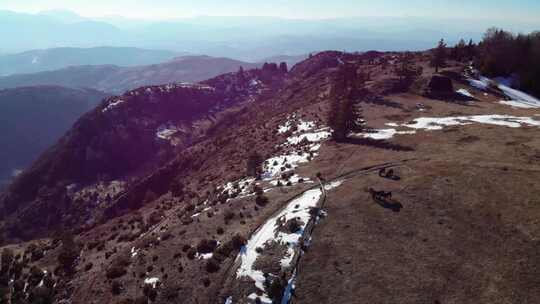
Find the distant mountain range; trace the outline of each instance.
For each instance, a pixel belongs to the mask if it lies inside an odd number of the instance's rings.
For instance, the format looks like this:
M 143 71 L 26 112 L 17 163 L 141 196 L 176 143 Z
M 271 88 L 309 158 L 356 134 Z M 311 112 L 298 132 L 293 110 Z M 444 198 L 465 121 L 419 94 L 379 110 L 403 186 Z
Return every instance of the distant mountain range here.
M 265 58 L 278 55 L 299 55 L 328 49 L 354 51 L 381 50 L 419 50 L 431 47 L 443 36 L 451 43 L 461 38 L 478 40 L 486 28 L 493 25 L 489 20 L 465 20 L 411 17 L 373 17 L 343 18 L 319 20 L 296 20 L 271 17 L 201 17 L 162 21 L 147 21 L 112 17 L 95 19 L 85 18 L 69 12 L 47 12 L 39 14 L 26 14 L 7 11 L 0 11 L 2 45 L 0 47 L 0 53 L 19 52 L 37 48 L 44 49 L 58 47 L 84 47 L 109 46 L 118 47 L 129 46 L 150 49 L 163 49 L 194 54 L 204 54 L 217 57 L 225 57 L 252 62 L 257 62 Z
M 263 64 L 257 63 L 249 63 L 226 58 L 217 58 L 206 56 L 183 56 L 164 63 L 132 67 L 121 67 L 114 65 L 94 65 L 74 66 L 58 70 L 42 72 L 31 74 L 22 74 L 0 77 L 0 88 L 10 88 L 26 86 L 47 85 L 52 85 L 76 88 L 90 88 L 110 93 L 119 94 L 127 90 L 147 85 L 155 85 L 176 82 L 196 82 L 211 78 L 221 74 L 237 71 L 241 66 L 246 69 L 256 68 Z M 289 57 L 276 58 L 293 63 L 299 58 Z
M 89 89 L 72 89 L 53 86 L 34 87 L 0 90 L 0 141 L 0 180 L 0 188 L 21 170 L 25 168 L 40 154 L 60 138 L 82 114 L 92 109 L 107 95 L 101 92 Z
M 69 66 L 90 65 L 98 65 L 109 64 L 121 66 L 132 66 L 154 64 L 163 62 L 184 54 L 177 52 L 158 50 L 152 50 L 124 47 L 96 47 L 94 48 L 56 48 L 41 50 L 33 50 L 15 54 L 4 55 L 0 55 L 0 75 L 5 75 L 25 73 L 33 73 L 61 69 Z

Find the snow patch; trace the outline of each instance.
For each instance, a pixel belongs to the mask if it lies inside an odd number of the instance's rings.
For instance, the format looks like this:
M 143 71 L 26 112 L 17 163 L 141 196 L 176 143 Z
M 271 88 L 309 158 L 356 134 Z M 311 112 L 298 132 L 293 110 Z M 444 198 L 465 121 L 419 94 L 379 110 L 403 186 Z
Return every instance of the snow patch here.
M 540 108 L 540 100 L 530 95 L 518 90 L 514 89 L 502 84 L 499 84 L 498 87 L 502 92 L 514 102 L 512 103 L 521 103 L 525 106 L 528 106 L 534 108 Z
M 300 165 L 298 164 L 309 162 L 310 153 L 304 153 L 298 154 L 292 153 L 290 154 L 276 156 L 266 160 L 264 163 L 264 172 L 262 176 L 263 180 L 270 180 L 281 175 L 281 174 L 294 169 Z
M 300 135 L 288 137 L 287 140 L 288 144 L 295 145 L 295 144 L 299 144 L 303 141 L 307 141 L 312 143 L 314 142 L 318 142 L 326 139 L 330 137 L 331 135 L 328 128 L 325 128 L 318 130 L 315 132 L 305 133 Z
M 126 101 L 120 98 L 119 99 L 113 100 L 102 110 L 102 113 L 104 113 L 118 107 L 118 106 Z
M 18 175 L 22 174 L 23 170 L 19 169 L 14 169 L 12 172 L 12 177 L 15 177 L 13 178 L 20 176 Z
M 265 294 L 259 296 L 255 293 L 253 293 L 248 296 L 248 299 L 254 302 L 255 303 L 257 303 L 256 300 L 258 298 L 261 304 L 272 304 L 272 300 Z
M 283 154 L 271 157 L 267 159 L 263 162 L 263 171 L 261 174 L 262 181 L 267 182 L 276 187 L 283 174 L 286 173 L 291 176 L 281 181 L 284 186 L 289 182 L 293 185 L 300 183 L 301 178 L 305 183 L 312 183 L 309 178 L 301 177 L 296 174 L 291 174 L 300 164 L 310 162 L 316 155 L 321 146 L 320 142 L 327 139 L 331 134 L 331 129 L 326 127 L 318 127 L 315 122 L 298 119 L 295 112 L 287 117 L 287 121 L 278 127 L 278 133 L 283 134 L 293 130 L 292 135 L 287 138 L 285 142 L 277 146 L 281 149 Z M 230 182 L 223 186 L 217 188 L 226 193 L 230 196 L 227 200 L 237 198 L 242 198 L 255 195 L 253 185 L 255 182 L 255 178 L 245 178 L 234 182 Z M 263 189 L 264 193 L 269 191 L 273 188 Z
M 162 140 L 168 141 L 172 141 L 171 140 L 175 134 L 179 132 L 179 129 L 175 126 L 171 124 L 166 124 L 168 125 L 162 125 L 157 129 L 156 133 L 156 137 Z M 173 141 L 170 143 L 174 145 Z
M 295 249 L 299 247 L 300 240 L 311 217 L 310 209 L 317 207 L 319 201 L 323 195 L 323 189 L 317 188 L 305 192 L 297 198 L 291 201 L 276 215 L 267 220 L 251 237 L 242 249 L 236 260 L 240 260 L 240 266 L 237 271 L 237 278 L 248 277 L 254 281 L 257 288 L 264 293 L 264 287 L 265 277 L 263 272 L 254 268 L 255 263 L 260 254 L 257 248 L 263 248 L 267 245 L 274 242 L 287 246 L 287 251 L 280 261 L 281 267 L 290 267 L 295 253 Z M 289 233 L 280 231 L 279 227 L 291 219 L 296 219 L 299 224 L 299 230 L 294 233 Z M 258 296 L 254 293 L 247 297 L 253 301 L 257 296 L 265 303 L 273 303 L 266 294 Z M 324 187 L 324 191 L 333 189 L 341 185 L 342 181 L 336 181 Z
M 284 180 L 283 179 L 282 184 L 285 185 L 289 182 L 291 183 L 291 186 L 298 184 L 302 179 L 302 183 L 314 183 L 310 179 L 306 177 L 302 177 L 297 174 L 294 174 L 286 180 Z M 279 181 L 281 181 L 279 179 L 275 179 L 275 180 L 270 181 L 270 184 L 274 185 L 272 186 L 277 186 Z
M 480 76 L 479 79 L 468 78 L 470 85 L 480 90 L 487 90 L 490 86 L 498 88 L 501 91 L 511 100 L 507 101 L 502 101 L 501 103 L 515 107 L 528 108 L 540 108 L 540 100 L 537 98 L 519 90 L 512 88 L 508 85 L 514 81 L 508 78 L 496 78 L 495 81 L 490 79 L 486 77 Z M 524 105 L 517 105 L 521 103 Z
M 390 139 L 391 138 L 395 135 L 402 134 L 414 134 L 417 132 L 415 131 L 397 131 L 396 129 L 390 128 L 392 129 L 377 129 L 372 132 L 361 134 L 366 138 L 370 138 L 378 140 Z
M 417 130 L 441 130 L 449 126 L 469 125 L 475 123 L 485 124 L 517 128 L 524 126 L 533 126 L 540 127 L 540 120 L 537 120 L 530 117 L 519 117 L 507 115 L 475 115 L 471 116 L 439 117 L 424 117 L 416 118 L 412 123 L 405 124 L 390 123 L 386 125 L 390 125 L 397 127 L 415 129 L 407 131 L 399 131 L 393 128 L 389 129 L 378 129 L 368 132 L 355 134 L 367 138 L 371 138 L 379 140 L 389 139 L 396 135 L 403 134 L 415 134 Z
M 278 131 L 281 135 L 294 129 L 293 134 L 287 138 L 285 143 L 277 146 L 285 149 L 289 151 L 281 155 L 275 156 L 264 161 L 264 171 L 262 177 L 266 181 L 274 179 L 284 173 L 293 170 L 301 164 L 311 161 L 313 157 L 317 156 L 317 152 L 321 147 L 321 142 L 327 139 L 331 136 L 331 129 L 327 127 L 317 128 L 317 123 L 310 121 L 306 121 L 296 118 L 296 114 L 293 114 L 288 117 L 286 122 L 278 127 Z
M 487 90 L 490 85 L 491 81 L 489 78 L 483 77 L 478 78 L 480 79 L 468 78 L 468 80 L 470 85 L 475 88 L 481 90 Z
M 474 97 L 468 90 L 464 89 L 458 89 L 456 92 L 462 95 L 472 98 L 474 98 Z
M 138 254 L 138 250 L 134 247 L 132 247 L 131 250 L 131 257 L 133 258 L 137 256 Z
M 278 133 L 283 134 L 287 132 L 293 128 L 295 125 L 295 129 L 294 133 L 297 133 L 306 132 L 314 129 L 316 126 L 315 122 L 309 121 L 305 121 L 301 119 L 296 119 L 296 115 L 294 114 L 288 117 L 286 122 L 278 127 Z
M 540 108 L 540 104 L 536 105 L 526 103 L 522 101 L 507 100 L 503 100 L 499 102 L 501 104 L 510 106 L 514 108 L 532 109 L 533 108 Z
M 213 257 L 213 253 L 200 254 L 197 252 L 195 256 L 198 259 L 203 260 L 207 260 L 212 258 Z
M 145 278 L 144 283 L 148 285 L 152 285 L 152 289 L 153 288 L 155 289 L 160 280 L 158 279 L 160 278 L 155 277 L 151 277 L 149 278 Z
M 241 264 L 237 272 L 237 278 L 248 276 L 255 281 L 258 288 L 264 290 L 263 286 L 265 279 L 262 272 L 253 268 L 256 260 L 259 256 L 257 248 L 264 248 L 270 241 L 282 242 L 280 241 L 295 242 L 300 238 L 304 228 L 308 221 L 309 217 L 309 207 L 316 207 L 319 200 L 323 192 L 317 188 L 306 192 L 298 198 L 292 201 L 280 212 L 275 216 L 266 221 L 264 225 L 257 231 L 253 234 L 241 251 L 239 257 Z M 283 233 L 277 231 L 278 221 L 286 221 L 291 218 L 297 217 L 303 220 L 301 226 L 302 232 L 294 236 L 288 236 Z
M 260 85 L 261 83 L 262 82 L 257 79 L 251 79 L 249 84 L 251 88 L 252 87 L 256 87 Z
M 506 115 L 477 115 L 475 116 L 461 116 L 453 117 L 431 118 L 424 117 L 415 119 L 415 123 L 404 125 L 403 126 L 410 128 L 417 129 L 436 130 L 440 130 L 447 126 L 462 125 L 466 125 L 474 123 L 489 124 L 514 128 L 518 128 L 523 125 L 540 126 L 540 121 L 538 121 L 528 117 L 518 117 Z

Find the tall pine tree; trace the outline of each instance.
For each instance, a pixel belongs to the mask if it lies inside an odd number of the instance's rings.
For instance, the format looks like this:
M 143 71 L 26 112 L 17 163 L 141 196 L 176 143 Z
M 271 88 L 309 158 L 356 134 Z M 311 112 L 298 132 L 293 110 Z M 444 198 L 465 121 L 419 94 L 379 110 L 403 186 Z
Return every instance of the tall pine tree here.
M 447 46 L 443 39 L 441 39 L 438 44 L 437 49 L 436 47 L 433 51 L 431 65 L 435 68 L 435 72 L 438 73 L 439 69 L 440 68 L 445 66 L 447 53 L 446 55 L 446 48 Z
M 401 90 L 407 90 L 410 86 L 418 77 L 422 75 L 423 70 L 421 66 L 414 65 L 414 59 L 412 53 L 406 52 L 399 57 L 398 62 L 395 69 L 394 68 L 394 73 L 398 76 L 400 81 L 399 85 Z
M 363 90 L 363 80 L 359 77 L 355 66 L 345 64 L 340 66 L 333 83 L 330 94 L 331 106 L 328 116 L 328 124 L 333 131 L 331 136 L 335 141 L 340 142 L 346 141 L 349 133 L 360 131 L 362 127 L 361 118 L 361 110 L 359 103 Z

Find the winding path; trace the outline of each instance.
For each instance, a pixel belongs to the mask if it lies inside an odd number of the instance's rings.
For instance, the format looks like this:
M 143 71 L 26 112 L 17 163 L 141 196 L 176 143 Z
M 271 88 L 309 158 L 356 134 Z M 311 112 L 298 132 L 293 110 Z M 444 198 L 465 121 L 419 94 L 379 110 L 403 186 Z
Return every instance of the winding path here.
M 403 165 L 408 162 L 416 160 L 417 159 L 406 159 L 400 161 L 383 163 L 361 168 L 351 170 L 340 174 L 328 180 L 319 180 L 319 184 L 308 188 L 297 194 L 288 200 L 283 207 L 278 210 L 273 214 L 263 223 L 254 230 L 250 237 L 257 234 L 266 224 L 282 212 L 290 203 L 299 198 L 309 191 L 319 188 L 322 192 L 322 195 L 317 204 L 317 207 L 323 209 L 327 200 L 326 186 L 339 181 L 344 181 L 353 177 L 365 175 L 377 172 L 381 169 L 386 168 L 398 167 Z M 287 279 L 289 281 L 289 285 L 294 284 L 294 277 L 301 271 L 298 266 L 303 255 L 302 251 L 296 246 L 294 256 L 291 265 L 293 265 Z M 240 252 L 236 259 L 231 265 L 227 272 L 226 278 L 230 280 L 236 280 L 237 272 L 241 265 L 243 253 Z M 316 226 L 316 218 L 312 217 L 307 224 L 301 237 L 300 243 L 310 239 Z M 293 299 L 290 297 L 291 291 L 290 285 L 285 290 L 283 304 L 293 303 Z M 220 299 L 222 301 L 226 300 Z

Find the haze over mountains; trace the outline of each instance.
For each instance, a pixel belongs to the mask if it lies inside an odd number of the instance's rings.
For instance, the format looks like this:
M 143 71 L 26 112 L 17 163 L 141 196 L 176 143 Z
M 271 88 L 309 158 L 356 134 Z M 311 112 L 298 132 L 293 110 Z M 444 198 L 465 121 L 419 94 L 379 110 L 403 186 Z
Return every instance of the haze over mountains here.
M 17 13 L 9 11 L 0 11 L 2 26 L 0 30 L 3 40 L 0 53 L 11 53 L 29 50 L 68 46 L 72 47 L 127 46 L 152 49 L 160 49 L 222 57 L 228 57 L 240 60 L 255 62 L 271 56 L 304 54 L 329 49 L 356 51 L 366 51 L 371 49 L 386 50 L 417 50 L 431 47 L 433 41 L 445 37 L 450 43 L 462 38 L 479 40 L 484 29 L 492 25 L 490 21 L 477 21 L 411 17 L 377 17 L 343 18 L 316 20 L 304 20 L 282 19 L 274 17 L 200 17 L 161 21 L 145 21 L 111 17 L 94 19 L 85 18 L 70 12 L 49 12 L 38 14 Z
M 163 63 L 150 65 L 130 67 L 122 67 L 115 65 L 91 65 L 73 66 L 53 71 L 47 71 L 31 74 L 18 74 L 4 77 L 0 77 L 0 88 L 11 88 L 24 86 L 47 85 L 54 85 L 75 88 L 90 88 L 111 93 L 120 94 L 127 90 L 147 85 L 154 85 L 175 82 L 198 82 L 222 74 L 237 71 L 241 66 L 249 69 L 258 67 L 262 64 L 249 63 L 226 58 L 217 58 L 206 56 L 184 56 Z
M 106 47 L 80 48 L 66 47 L 64 48 L 58 48 L 38 50 L 32 50 L 14 54 L 0 55 L 0 76 L 5 75 L 25 73 L 33 73 L 61 69 L 69 66 L 88 65 L 96 65 L 111 64 L 121 66 L 130 66 L 155 64 L 170 60 L 175 57 L 186 54 L 178 52 L 159 50 L 151 50 L 128 47 Z
M 0 188 L 22 169 L 26 168 L 37 156 L 54 143 L 63 135 L 82 114 L 93 108 L 107 95 L 99 91 L 87 89 L 73 89 L 51 86 L 45 87 L 25 87 L 13 89 L 0 90 L 0 141 L 0 160 Z

